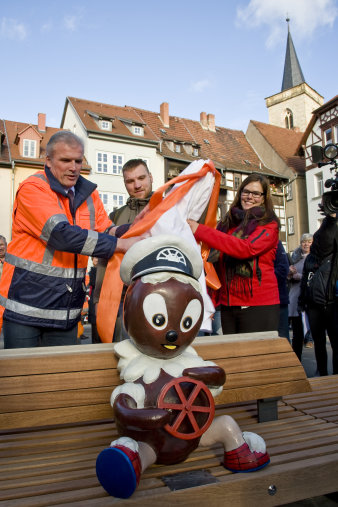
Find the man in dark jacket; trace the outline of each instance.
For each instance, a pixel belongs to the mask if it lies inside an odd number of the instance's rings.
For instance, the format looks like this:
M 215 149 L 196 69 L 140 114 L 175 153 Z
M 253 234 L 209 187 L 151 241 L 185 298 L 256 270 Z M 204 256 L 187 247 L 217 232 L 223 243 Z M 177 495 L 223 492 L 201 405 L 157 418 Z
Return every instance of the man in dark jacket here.
M 310 328 L 314 343 L 317 366 L 320 376 L 328 375 L 327 362 L 326 337 L 327 332 L 332 348 L 332 355 L 333 373 L 338 374 L 338 278 L 338 217 L 334 214 L 325 217 L 320 227 L 314 235 L 310 253 L 306 259 L 304 266 L 299 303 L 300 309 L 305 309 L 308 315 Z
M 289 262 L 287 254 L 281 241 L 279 241 L 277 246 L 276 255 L 274 263 L 274 269 L 277 280 L 279 293 L 280 303 L 280 315 L 278 329 L 278 336 L 287 338 L 290 342 L 289 333 L 289 325 L 288 312 L 289 296 L 287 284 L 287 278 L 289 271 Z
M 127 224 L 131 225 L 134 221 L 136 217 L 145 207 L 148 204 L 152 194 L 152 186 L 153 178 L 145 162 L 141 159 L 131 159 L 123 166 L 122 170 L 125 186 L 128 193 L 129 197 L 125 205 L 112 211 L 109 216 L 113 223 L 119 227 L 119 231 L 125 231 L 129 228 Z M 94 304 L 98 304 L 104 276 L 107 264 L 107 260 L 101 258 L 98 263 L 95 288 L 93 298 Z M 125 293 L 125 288 L 122 293 L 120 307 L 116 321 L 113 341 L 121 341 L 129 336 L 124 329 L 123 325 L 122 310 L 122 304 Z

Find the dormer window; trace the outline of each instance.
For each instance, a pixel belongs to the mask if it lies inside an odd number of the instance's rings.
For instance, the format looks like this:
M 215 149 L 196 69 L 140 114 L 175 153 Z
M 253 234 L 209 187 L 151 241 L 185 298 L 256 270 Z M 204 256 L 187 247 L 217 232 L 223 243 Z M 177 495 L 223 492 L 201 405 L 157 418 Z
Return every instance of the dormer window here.
M 144 131 L 143 127 L 134 125 L 132 128 L 134 135 L 142 136 L 144 135 Z
M 175 147 L 175 151 L 176 153 L 180 153 L 181 151 L 181 146 L 178 144 L 176 144 Z
M 112 128 L 112 123 L 110 121 L 106 120 L 100 120 L 100 128 L 103 130 L 111 130 Z
M 194 146 L 193 151 L 193 156 L 197 156 L 196 157 L 199 155 L 198 148 L 195 148 Z
M 24 139 L 23 142 L 23 156 L 25 157 L 32 158 L 36 158 L 36 141 L 34 140 Z

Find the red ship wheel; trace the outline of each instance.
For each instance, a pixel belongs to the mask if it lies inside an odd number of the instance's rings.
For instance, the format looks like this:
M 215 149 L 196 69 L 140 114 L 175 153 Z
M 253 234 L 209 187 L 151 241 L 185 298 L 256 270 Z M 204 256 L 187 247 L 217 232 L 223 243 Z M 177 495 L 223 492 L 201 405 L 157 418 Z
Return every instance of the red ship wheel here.
M 163 387 L 158 398 L 158 407 L 170 410 L 175 410 L 179 412 L 173 423 L 164 425 L 164 429 L 174 436 L 181 439 L 186 440 L 197 438 L 201 436 L 207 429 L 210 425 L 213 419 L 215 410 L 215 406 L 213 397 L 210 391 L 202 381 L 195 380 L 188 377 L 181 377 L 172 380 Z M 176 403 L 166 402 L 165 398 L 167 394 L 173 387 L 181 403 Z M 193 429 L 192 433 L 185 433 L 178 430 L 180 426 L 187 416 Z M 200 412 L 208 414 L 206 422 L 200 427 L 197 422 L 195 417 L 194 412 Z M 193 404 L 200 393 L 205 398 L 208 404 L 207 406 L 197 405 Z M 192 384 L 192 389 L 187 398 L 184 393 L 180 384 L 187 383 Z

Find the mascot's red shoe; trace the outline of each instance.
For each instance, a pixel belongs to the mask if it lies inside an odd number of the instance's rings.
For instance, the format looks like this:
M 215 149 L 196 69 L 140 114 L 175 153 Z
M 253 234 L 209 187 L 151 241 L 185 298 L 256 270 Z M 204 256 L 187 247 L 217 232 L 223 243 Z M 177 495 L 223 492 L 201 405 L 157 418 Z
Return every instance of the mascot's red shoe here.
M 98 455 L 96 463 L 96 472 L 99 480 L 104 489 L 111 495 L 120 498 L 129 498 L 134 492 L 139 483 L 141 472 L 141 463 L 139 454 L 124 446 L 120 445 L 116 445 L 105 449 Z
M 224 453 L 224 459 L 223 466 L 227 469 L 233 472 L 251 472 L 262 468 L 269 464 L 270 460 L 269 454 L 266 452 L 262 453 L 262 452 L 251 451 L 247 443 L 243 443 L 239 448 Z

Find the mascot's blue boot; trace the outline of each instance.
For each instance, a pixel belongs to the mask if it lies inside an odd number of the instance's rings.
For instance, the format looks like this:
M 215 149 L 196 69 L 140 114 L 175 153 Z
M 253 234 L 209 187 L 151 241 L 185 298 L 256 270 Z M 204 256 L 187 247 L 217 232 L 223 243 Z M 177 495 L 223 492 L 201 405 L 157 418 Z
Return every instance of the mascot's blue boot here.
M 96 466 L 96 473 L 99 481 L 104 489 L 112 496 L 119 498 L 128 498 L 133 494 L 137 487 L 140 479 L 141 471 L 141 463 L 139 454 L 124 446 L 113 446 L 103 450 L 97 457 Z

